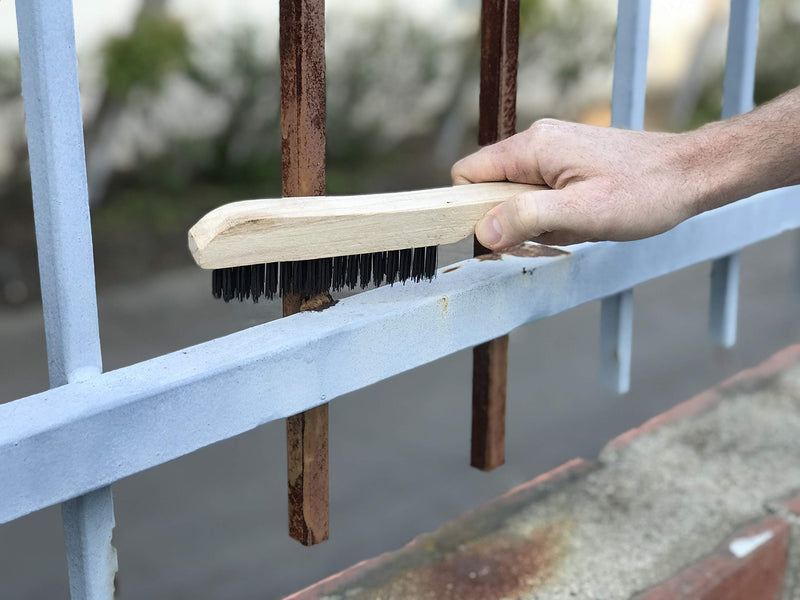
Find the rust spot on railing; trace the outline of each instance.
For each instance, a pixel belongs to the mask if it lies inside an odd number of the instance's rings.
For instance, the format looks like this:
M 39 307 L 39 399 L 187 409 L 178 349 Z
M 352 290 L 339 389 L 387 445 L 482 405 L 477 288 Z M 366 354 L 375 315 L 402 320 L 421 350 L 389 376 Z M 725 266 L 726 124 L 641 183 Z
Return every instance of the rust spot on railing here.
M 310 297 L 304 297 L 300 305 L 300 312 L 309 311 L 321 312 L 324 310 L 338 303 L 338 301 L 333 299 L 330 293 L 326 292 L 323 292 Z

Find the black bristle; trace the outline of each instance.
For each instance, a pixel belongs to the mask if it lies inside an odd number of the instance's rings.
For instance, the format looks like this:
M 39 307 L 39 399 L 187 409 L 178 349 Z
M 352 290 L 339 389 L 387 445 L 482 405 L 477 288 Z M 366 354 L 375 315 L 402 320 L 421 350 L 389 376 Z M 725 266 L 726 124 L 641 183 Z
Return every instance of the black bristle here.
M 371 280 L 372 268 L 372 254 L 359 254 L 360 272 L 360 280 L 362 289 L 366 288 L 369 284 Z
M 370 283 L 376 286 L 386 283 L 404 282 L 409 279 L 416 281 L 435 277 L 438 246 L 427 247 L 299 261 L 293 261 L 216 269 L 212 271 L 212 295 L 227 302 L 233 299 L 244 300 L 250 297 L 256 303 L 263 295 L 266 299 L 293 294 L 315 295 L 319 293 L 344 289 L 366 288 Z
M 387 251 L 386 255 L 385 272 L 385 282 L 392 286 L 397 279 L 399 268 L 399 264 L 400 250 L 393 250 L 391 251 Z
M 302 289 L 303 283 L 303 276 L 302 261 L 293 261 L 288 264 L 290 266 L 288 279 L 286 281 L 282 280 L 281 285 L 282 296 L 290 294 L 296 291 L 298 292 Z
M 333 291 L 337 291 L 343 288 L 346 280 L 346 267 L 347 261 L 345 256 L 338 256 L 333 258 L 332 269 L 332 281 L 331 288 Z
M 235 286 L 236 268 L 225 269 L 223 284 L 223 299 L 227 302 L 231 300 L 235 297 Z
M 268 263 L 265 268 L 265 274 L 264 295 L 268 300 L 272 300 L 278 291 L 279 269 L 279 263 Z
M 347 258 L 347 273 L 346 284 L 349 289 L 354 289 L 358 284 L 360 257 L 359 255 L 349 255 Z
M 249 266 L 245 266 L 241 267 L 237 267 L 237 271 L 236 296 L 241 302 L 250 296 L 250 280 L 251 270 Z
M 224 269 L 214 269 L 212 272 L 212 294 L 214 298 L 219 299 L 222 297 L 223 291 L 223 279 Z
M 398 281 L 404 282 L 411 277 L 413 256 L 413 249 L 404 249 L 399 251 Z
M 424 276 L 425 264 L 425 257 L 426 249 L 422 247 L 420 248 L 414 248 L 413 253 L 413 261 L 411 277 L 418 283 Z
M 320 264 L 322 265 L 322 277 L 320 286 L 322 291 L 327 291 L 332 289 L 333 279 L 333 258 L 325 258 L 320 260 Z
M 284 262 L 282 263 L 278 263 L 280 270 L 280 278 L 278 286 L 278 291 L 279 295 L 283 296 L 286 292 L 285 287 L 291 276 L 292 268 L 292 262 Z
M 423 276 L 427 279 L 433 279 L 436 273 L 438 250 L 438 246 L 428 246 L 425 250 L 425 263 Z
M 259 298 L 263 295 L 264 291 L 265 277 L 265 271 L 266 265 L 262 264 L 258 265 L 250 265 L 250 296 L 254 302 L 258 302 Z
M 372 260 L 372 281 L 374 286 L 376 287 L 382 284 L 384 280 L 386 256 L 386 252 L 376 252 L 371 254 Z

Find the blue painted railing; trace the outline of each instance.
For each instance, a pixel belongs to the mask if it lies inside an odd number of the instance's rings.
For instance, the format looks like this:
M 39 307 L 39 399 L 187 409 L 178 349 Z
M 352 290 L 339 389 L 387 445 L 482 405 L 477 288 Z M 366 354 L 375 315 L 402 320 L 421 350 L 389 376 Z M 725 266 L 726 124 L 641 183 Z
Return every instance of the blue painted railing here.
M 632 291 L 635 285 L 702 261 L 713 260 L 710 328 L 713 340 L 725 347 L 735 342 L 739 248 L 800 227 L 800 189 L 785 187 L 697 217 L 660 236 L 635 242 L 584 244 L 561 256 L 530 258 L 507 256 L 501 261 L 464 261 L 429 284 L 377 289 L 348 298 L 322 313 L 302 313 L 102 375 L 71 0 L 16 0 L 19 37 L 51 390 L 0 406 L 0 524 L 61 502 L 72 598 L 111 599 L 117 558 L 110 541 L 114 518 L 110 484 L 122 478 L 265 424 L 303 411 L 370 384 L 504 334 L 517 327 L 594 300 L 602 299 L 601 366 L 604 380 L 620 392 L 628 389 L 632 330 Z M 649 0 L 620 0 L 611 122 L 618 127 L 641 128 L 643 124 L 649 16 Z M 724 91 L 724 117 L 749 109 L 752 104 L 758 9 L 758 0 L 733 0 Z M 390 356 L 381 340 L 393 339 Z

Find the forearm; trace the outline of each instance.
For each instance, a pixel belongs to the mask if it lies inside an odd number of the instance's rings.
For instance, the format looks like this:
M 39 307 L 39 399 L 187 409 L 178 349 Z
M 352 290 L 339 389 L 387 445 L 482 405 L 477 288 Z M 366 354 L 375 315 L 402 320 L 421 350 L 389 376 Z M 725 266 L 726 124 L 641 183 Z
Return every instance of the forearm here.
M 691 184 L 697 191 L 695 210 L 699 213 L 766 190 L 800 183 L 800 88 L 796 88 L 750 112 L 727 120 L 708 124 L 695 131 L 682 135 L 680 157 L 686 176 L 695 179 Z

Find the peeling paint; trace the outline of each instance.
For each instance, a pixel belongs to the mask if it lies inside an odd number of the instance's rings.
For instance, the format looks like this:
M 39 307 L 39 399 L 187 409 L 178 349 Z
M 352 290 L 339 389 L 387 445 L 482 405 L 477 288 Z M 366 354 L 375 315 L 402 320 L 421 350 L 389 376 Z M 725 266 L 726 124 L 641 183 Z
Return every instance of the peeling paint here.
M 526 258 L 545 257 L 552 257 L 565 255 L 569 255 L 569 252 L 553 247 L 526 242 L 506 249 L 501 252 L 494 252 L 474 257 L 479 261 L 494 260 L 501 260 L 506 255 Z

